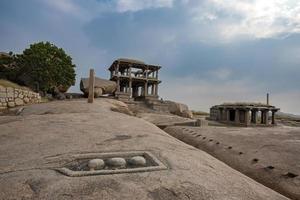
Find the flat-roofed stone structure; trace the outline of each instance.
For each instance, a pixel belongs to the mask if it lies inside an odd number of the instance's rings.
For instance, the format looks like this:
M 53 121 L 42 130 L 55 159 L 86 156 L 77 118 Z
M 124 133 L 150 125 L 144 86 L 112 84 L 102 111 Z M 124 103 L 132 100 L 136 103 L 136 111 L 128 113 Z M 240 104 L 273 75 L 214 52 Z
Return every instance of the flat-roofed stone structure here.
M 260 125 L 267 126 L 276 125 L 275 118 L 275 113 L 280 109 L 275 107 L 271 105 L 259 103 L 223 103 L 225 104 L 217 105 L 211 107 L 210 112 L 210 119 L 212 120 L 219 121 L 225 123 L 238 125 L 249 126 L 255 125 L 254 126 Z M 269 120 L 270 112 L 271 114 L 271 120 Z
M 150 65 L 138 60 L 129 59 L 123 58 L 115 60 L 109 68 L 110 74 L 111 72 L 110 80 L 117 82 L 117 90 L 114 95 L 120 100 L 124 101 L 129 100 L 145 100 L 149 99 L 153 100 L 158 99 L 158 85 L 162 82 L 158 78 L 158 72 L 161 66 L 155 65 Z

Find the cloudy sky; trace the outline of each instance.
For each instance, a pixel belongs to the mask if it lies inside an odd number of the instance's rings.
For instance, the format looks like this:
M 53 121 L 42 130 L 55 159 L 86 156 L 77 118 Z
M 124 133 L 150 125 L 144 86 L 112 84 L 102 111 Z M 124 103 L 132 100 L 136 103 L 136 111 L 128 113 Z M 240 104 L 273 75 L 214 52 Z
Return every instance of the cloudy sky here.
M 109 78 L 107 68 L 116 58 L 125 57 L 139 59 L 152 64 L 158 64 L 163 67 L 160 73 L 162 81 L 159 92 L 161 97 L 186 103 L 193 109 L 208 111 L 210 106 L 224 102 L 239 101 L 257 101 L 265 102 L 265 93 L 270 92 L 271 103 L 279 107 L 286 112 L 300 114 L 300 0 L 294 0 L 25 0 L 0 0 L 0 51 L 12 51 L 19 54 L 31 43 L 41 41 L 49 41 L 66 50 L 68 54 L 72 56 L 77 67 L 77 80 L 88 75 L 88 68 L 95 68 L 97 75 L 103 78 Z M 71 88 L 72 91 L 78 91 L 78 81 L 76 86 Z

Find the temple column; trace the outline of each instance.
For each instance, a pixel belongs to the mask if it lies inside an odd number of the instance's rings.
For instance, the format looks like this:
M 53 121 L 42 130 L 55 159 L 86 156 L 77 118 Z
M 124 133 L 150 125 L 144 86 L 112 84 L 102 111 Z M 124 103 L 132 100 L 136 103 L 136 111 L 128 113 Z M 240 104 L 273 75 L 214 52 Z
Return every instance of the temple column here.
M 249 121 L 250 123 L 249 116 L 249 110 L 245 110 L 245 125 L 248 126 L 249 126 Z
M 222 121 L 223 119 L 223 109 L 221 107 L 219 110 L 219 121 Z
M 118 77 L 117 80 L 117 92 L 120 92 L 120 81 Z
M 129 82 L 129 91 L 128 92 L 130 93 L 130 97 L 132 97 L 132 81 L 130 77 Z
M 272 110 L 272 124 L 275 125 L 276 124 L 275 119 L 275 115 L 276 111 Z
M 148 93 L 148 85 L 147 80 L 144 85 L 144 96 L 146 97 Z
M 153 82 L 151 89 L 151 95 L 155 95 L 155 84 Z
M 239 124 L 240 122 L 239 115 L 239 111 L 237 108 L 235 111 L 235 123 Z
M 156 82 L 155 87 L 155 96 L 158 96 L 158 84 Z
M 226 121 L 230 121 L 230 110 L 228 109 L 226 109 Z
M 252 110 L 251 113 L 251 122 L 254 124 L 258 123 L 257 122 L 257 110 Z
M 116 68 L 116 72 L 115 70 L 117 77 L 119 74 L 119 63 L 117 63 Z
M 264 120 L 265 123 L 263 124 L 268 125 L 269 125 L 269 110 L 266 110 L 265 113 L 265 122 Z

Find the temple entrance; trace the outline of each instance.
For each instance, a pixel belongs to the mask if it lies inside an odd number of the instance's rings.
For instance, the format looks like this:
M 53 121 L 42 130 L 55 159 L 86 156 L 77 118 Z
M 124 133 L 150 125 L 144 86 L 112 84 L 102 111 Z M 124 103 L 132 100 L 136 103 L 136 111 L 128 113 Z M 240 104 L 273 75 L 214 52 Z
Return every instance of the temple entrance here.
M 229 120 L 231 121 L 235 121 L 235 110 L 229 110 Z

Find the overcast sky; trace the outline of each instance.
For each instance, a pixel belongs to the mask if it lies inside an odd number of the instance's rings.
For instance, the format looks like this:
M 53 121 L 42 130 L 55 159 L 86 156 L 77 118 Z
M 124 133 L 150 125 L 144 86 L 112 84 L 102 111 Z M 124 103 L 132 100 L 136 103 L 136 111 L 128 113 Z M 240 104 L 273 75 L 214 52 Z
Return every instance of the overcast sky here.
M 162 69 L 159 75 L 162 82 L 159 89 L 159 93 L 162 98 L 179 101 L 188 104 L 192 109 L 208 111 L 210 106 L 224 102 L 248 101 L 265 102 L 266 92 L 270 93 L 271 103 L 280 108 L 285 112 L 300 114 L 300 0 L 295 0 L 25 0 L 0 0 L 0 51 L 12 51 L 19 54 L 32 43 L 42 41 L 49 41 L 62 48 L 73 58 L 76 65 L 77 85 L 71 88 L 72 91 L 79 91 L 78 83 L 81 77 L 88 76 L 88 68 L 95 68 L 97 75 L 103 78 L 109 78 L 107 68 L 116 58 L 125 57 L 143 60 L 148 63 L 161 65 Z

